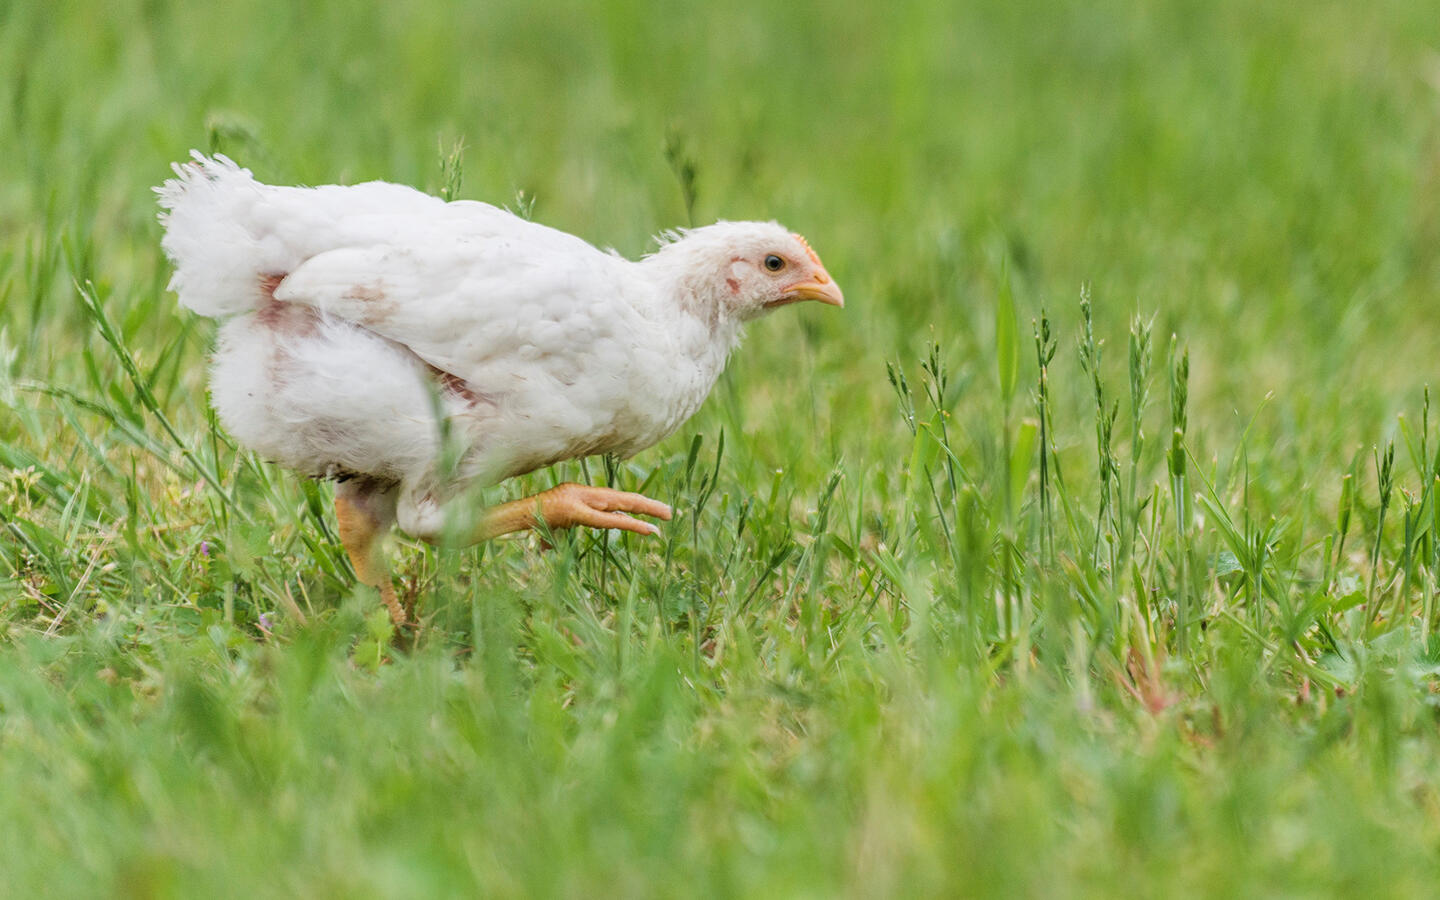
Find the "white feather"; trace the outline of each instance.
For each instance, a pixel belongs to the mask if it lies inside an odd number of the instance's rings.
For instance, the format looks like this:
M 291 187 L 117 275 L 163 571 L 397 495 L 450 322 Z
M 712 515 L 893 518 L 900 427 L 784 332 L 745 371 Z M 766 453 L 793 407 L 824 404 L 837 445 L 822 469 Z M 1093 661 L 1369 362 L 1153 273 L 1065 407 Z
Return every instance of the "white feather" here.
M 670 236 L 656 253 L 637 263 L 598 250 L 581 239 L 525 220 L 485 203 L 443 201 L 406 187 L 384 183 L 306 188 L 265 186 L 225 157 L 196 155 L 158 189 L 165 232 L 162 246 L 177 267 L 171 285 L 186 308 L 230 320 L 222 327 L 212 373 L 212 400 L 225 426 L 240 442 L 284 465 L 315 475 L 350 472 L 401 485 L 401 527 L 434 526 L 435 466 L 441 450 L 439 412 L 466 449 L 463 475 L 491 482 L 566 458 L 601 452 L 631 454 L 665 437 L 698 408 L 721 370 L 744 320 L 759 313 L 759 305 L 741 306 L 723 286 L 738 254 L 795 238 L 773 223 L 725 223 Z

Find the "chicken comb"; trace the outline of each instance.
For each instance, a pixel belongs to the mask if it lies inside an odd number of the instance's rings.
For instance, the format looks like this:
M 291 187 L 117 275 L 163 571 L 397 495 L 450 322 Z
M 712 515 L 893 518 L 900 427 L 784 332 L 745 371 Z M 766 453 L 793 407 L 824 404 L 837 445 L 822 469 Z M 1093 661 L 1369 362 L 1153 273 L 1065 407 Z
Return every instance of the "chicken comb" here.
M 793 235 L 802 245 L 805 249 L 811 261 L 817 265 L 822 265 L 821 261 L 804 236 L 798 233 L 793 233 Z

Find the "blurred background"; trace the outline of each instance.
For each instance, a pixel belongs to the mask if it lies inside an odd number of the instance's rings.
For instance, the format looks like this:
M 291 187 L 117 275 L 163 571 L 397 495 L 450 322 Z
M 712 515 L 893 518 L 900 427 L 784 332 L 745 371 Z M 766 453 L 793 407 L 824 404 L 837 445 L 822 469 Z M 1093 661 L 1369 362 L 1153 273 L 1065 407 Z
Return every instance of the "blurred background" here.
M 384 179 L 439 190 L 442 159 L 463 143 L 461 196 L 514 206 L 522 190 L 539 220 L 634 256 L 659 229 L 689 224 L 677 168 L 694 169 L 693 219 L 775 218 L 808 235 L 852 298 L 844 314 L 764 323 L 743 355 L 743 371 L 786 371 L 799 342 L 825 380 L 790 393 L 809 405 L 812 390 L 829 406 L 888 402 L 883 361 L 917 356 L 935 339 L 958 368 L 992 372 L 992 301 L 1003 263 L 1014 273 L 1023 335 L 1043 305 L 1069 335 L 1082 282 L 1091 285 L 1103 338 L 1138 313 L 1193 347 L 1197 408 L 1229 433 L 1273 392 L 1271 416 L 1324 423 L 1302 452 L 1343 453 L 1416 398 L 1438 348 L 1431 307 L 1440 270 L 1440 19 L 1427 4 L 1164 2 L 793 3 L 782 7 L 628 3 L 78 2 L 9 2 L 0 7 L 0 269 L 11 374 L 61 374 L 84 331 L 65 266 L 113 285 L 122 310 L 163 279 L 149 188 L 192 148 L 228 153 L 266 181 L 309 184 Z M 162 340 L 183 317 L 166 302 L 129 326 L 144 344 Z

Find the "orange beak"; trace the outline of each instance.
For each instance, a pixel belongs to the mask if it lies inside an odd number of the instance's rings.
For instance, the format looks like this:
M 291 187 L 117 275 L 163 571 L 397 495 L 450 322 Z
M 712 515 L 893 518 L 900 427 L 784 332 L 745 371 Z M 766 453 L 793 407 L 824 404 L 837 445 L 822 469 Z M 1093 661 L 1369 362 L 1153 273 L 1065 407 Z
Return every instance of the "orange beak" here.
M 818 267 L 814 277 L 809 280 L 795 284 L 784 291 L 779 301 L 769 304 L 773 307 L 804 300 L 813 300 L 843 308 L 845 299 L 840 288 L 822 267 Z

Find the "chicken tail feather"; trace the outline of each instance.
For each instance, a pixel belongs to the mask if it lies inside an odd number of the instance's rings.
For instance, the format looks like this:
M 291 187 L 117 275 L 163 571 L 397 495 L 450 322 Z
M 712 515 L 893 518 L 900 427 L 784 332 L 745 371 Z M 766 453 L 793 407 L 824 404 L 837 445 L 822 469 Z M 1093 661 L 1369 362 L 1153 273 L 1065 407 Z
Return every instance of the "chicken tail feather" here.
M 266 187 L 253 179 L 251 172 L 222 155 L 209 157 L 192 150 L 192 161 L 173 165 L 176 176 L 155 189 L 161 210 L 159 217 L 165 231 L 161 246 L 176 268 L 169 287 L 178 294 L 181 305 L 204 315 L 223 318 L 253 310 L 266 301 L 265 285 L 291 269 L 296 262 L 283 244 L 267 237 L 262 223 L 256 219 L 264 214 Z

